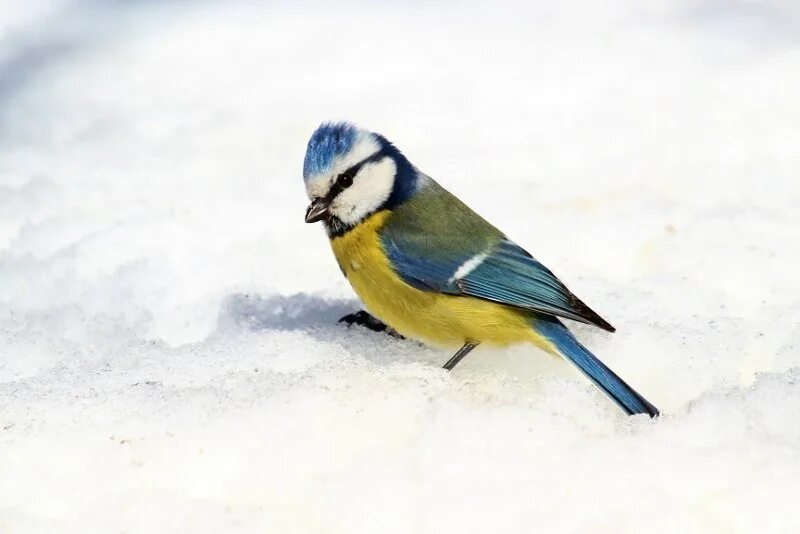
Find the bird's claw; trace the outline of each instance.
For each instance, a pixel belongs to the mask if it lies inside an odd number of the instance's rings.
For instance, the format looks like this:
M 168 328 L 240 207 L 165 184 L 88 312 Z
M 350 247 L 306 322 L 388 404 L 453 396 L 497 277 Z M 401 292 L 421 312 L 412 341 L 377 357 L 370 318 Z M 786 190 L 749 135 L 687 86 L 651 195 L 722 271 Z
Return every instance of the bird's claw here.
M 373 331 L 382 332 L 399 339 L 403 339 L 405 338 L 396 331 L 370 314 L 363 310 L 346 315 L 337 321 L 339 323 L 344 323 L 349 327 L 355 324 L 361 326 L 365 327 Z

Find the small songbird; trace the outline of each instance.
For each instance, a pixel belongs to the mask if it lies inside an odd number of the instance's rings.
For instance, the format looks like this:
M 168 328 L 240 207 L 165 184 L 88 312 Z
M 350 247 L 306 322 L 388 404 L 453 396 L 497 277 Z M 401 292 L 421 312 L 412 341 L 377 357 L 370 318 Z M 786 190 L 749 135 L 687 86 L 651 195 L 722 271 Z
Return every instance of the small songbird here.
M 401 335 L 437 346 L 459 348 L 443 368 L 450 370 L 479 344 L 498 346 L 527 342 L 571 362 L 628 414 L 659 415 L 658 410 L 585 348 L 560 321 L 559 317 L 591 324 L 613 333 L 614 328 L 567 289 L 554 273 L 415 166 L 387 138 L 346 123 L 324 123 L 310 136 L 302 171 L 310 203 L 305 216 L 306 223 L 323 222 L 339 267 L 372 316 L 363 312 L 342 318 L 379 330 L 389 327 Z

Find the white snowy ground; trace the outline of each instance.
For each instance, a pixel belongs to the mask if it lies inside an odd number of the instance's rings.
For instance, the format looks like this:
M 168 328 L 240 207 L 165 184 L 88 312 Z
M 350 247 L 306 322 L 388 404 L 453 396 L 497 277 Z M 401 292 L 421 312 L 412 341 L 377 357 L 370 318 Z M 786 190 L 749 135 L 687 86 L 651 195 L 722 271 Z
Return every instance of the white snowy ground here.
M 0 532 L 460 532 L 799 532 L 800 468 L 800 10 L 795 2 L 540 2 L 532 6 L 320 3 L 283 5 L 181 2 L 3 1 L 0 11 Z M 307 137 L 320 120 L 348 119 L 388 135 L 417 164 L 534 253 L 619 329 L 614 336 L 576 325 L 580 338 L 665 412 L 659 421 L 626 417 L 566 365 L 529 348 L 476 351 L 451 375 L 438 368 L 450 354 L 334 323 L 359 305 L 336 267 L 321 227 L 303 224 L 305 200 L 300 172 Z

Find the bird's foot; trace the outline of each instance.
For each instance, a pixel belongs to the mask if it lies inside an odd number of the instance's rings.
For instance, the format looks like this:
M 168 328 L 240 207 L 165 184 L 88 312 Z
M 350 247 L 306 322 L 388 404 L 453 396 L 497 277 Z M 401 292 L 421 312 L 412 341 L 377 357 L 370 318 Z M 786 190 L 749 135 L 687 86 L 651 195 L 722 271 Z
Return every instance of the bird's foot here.
M 362 310 L 345 316 L 336 321 L 339 323 L 344 323 L 349 327 L 355 324 L 377 332 L 383 332 L 393 337 L 400 339 L 404 339 L 404 337 L 392 328 L 387 325 L 365 311 Z

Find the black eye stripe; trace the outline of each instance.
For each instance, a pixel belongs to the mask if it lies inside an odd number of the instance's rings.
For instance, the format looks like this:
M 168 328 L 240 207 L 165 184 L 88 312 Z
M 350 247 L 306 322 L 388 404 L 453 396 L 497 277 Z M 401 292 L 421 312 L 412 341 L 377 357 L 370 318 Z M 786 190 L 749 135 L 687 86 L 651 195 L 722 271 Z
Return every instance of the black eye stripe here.
M 337 178 L 336 182 L 344 188 L 351 186 L 354 178 L 359 169 L 354 169 L 356 168 L 352 167 L 344 172 L 340 174 Z
M 337 176 L 326 198 L 333 199 L 344 190 L 351 186 L 356 175 L 365 164 L 377 162 L 387 155 L 382 149 L 376 153 L 355 164 Z

